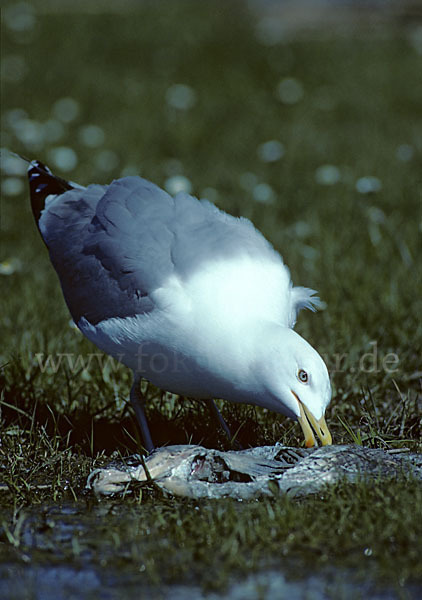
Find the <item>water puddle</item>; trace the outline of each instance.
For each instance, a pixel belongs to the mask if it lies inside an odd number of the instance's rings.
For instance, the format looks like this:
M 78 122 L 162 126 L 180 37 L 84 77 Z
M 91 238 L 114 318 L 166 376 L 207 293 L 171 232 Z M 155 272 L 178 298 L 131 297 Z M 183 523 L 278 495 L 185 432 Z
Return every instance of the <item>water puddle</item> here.
M 69 504 L 31 507 L 22 513 L 13 529 L 8 529 L 7 539 L 13 544 L 0 543 L 0 598 L 11 600 L 78 600 L 151 599 L 170 598 L 174 600 L 214 600 L 218 598 L 230 600 L 244 600 L 288 598 L 292 600 L 314 600 L 352 598 L 370 598 L 374 600 L 392 600 L 399 597 L 416 599 L 419 595 L 417 587 L 407 586 L 399 591 L 388 585 L 376 587 L 369 573 L 362 581 L 351 570 L 330 568 L 314 573 L 304 568 L 302 572 L 291 561 L 283 564 L 283 570 L 268 570 L 232 580 L 223 592 L 203 592 L 199 580 L 168 584 L 168 578 L 153 582 L 147 577 L 145 565 L 148 558 L 129 541 L 125 542 L 125 535 L 148 510 L 147 504 L 138 509 L 121 504 L 103 503 L 91 505 L 83 502 Z

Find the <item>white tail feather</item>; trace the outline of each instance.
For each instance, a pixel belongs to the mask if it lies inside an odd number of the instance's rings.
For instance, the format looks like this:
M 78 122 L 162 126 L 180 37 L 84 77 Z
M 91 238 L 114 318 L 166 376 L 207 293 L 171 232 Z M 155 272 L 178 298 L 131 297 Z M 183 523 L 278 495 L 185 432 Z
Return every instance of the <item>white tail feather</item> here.
M 290 325 L 293 328 L 296 322 L 298 314 L 302 309 L 308 309 L 314 312 L 322 307 L 322 303 L 319 297 L 314 295 L 318 293 L 312 289 L 304 287 L 293 287 L 291 290 L 291 302 Z

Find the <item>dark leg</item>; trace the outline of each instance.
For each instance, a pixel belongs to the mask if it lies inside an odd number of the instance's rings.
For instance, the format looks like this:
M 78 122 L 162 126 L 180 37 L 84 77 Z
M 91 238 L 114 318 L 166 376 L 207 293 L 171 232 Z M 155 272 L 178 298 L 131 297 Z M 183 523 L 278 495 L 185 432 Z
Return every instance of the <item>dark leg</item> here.
M 139 425 L 145 448 L 148 452 L 153 452 L 154 447 L 144 409 L 145 400 L 140 391 L 140 385 L 141 377 L 134 375 L 134 379 L 130 394 L 130 400 L 136 416 Z
M 229 428 L 215 403 L 213 399 L 207 399 L 206 402 L 213 417 L 219 424 L 221 426 L 230 442 L 233 442 L 233 438 Z M 243 449 L 241 445 L 238 441 L 234 441 L 235 445 L 240 449 Z

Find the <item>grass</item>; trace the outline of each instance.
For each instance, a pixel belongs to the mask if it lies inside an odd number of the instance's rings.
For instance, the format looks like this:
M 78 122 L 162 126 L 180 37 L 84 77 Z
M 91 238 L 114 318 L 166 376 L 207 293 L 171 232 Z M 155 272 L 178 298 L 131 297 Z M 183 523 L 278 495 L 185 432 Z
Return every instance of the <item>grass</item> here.
M 244 574 L 257 570 L 281 569 L 287 564 L 292 578 L 304 577 L 316 569 L 349 569 L 362 577 L 369 573 L 385 585 L 392 581 L 401 587 L 408 579 L 415 581 L 421 578 L 420 551 L 422 491 L 420 487 L 402 486 L 403 481 L 391 480 L 383 486 L 341 485 L 329 490 L 322 497 L 298 503 L 284 497 L 264 501 L 244 503 L 228 500 L 224 502 L 203 502 L 146 497 L 141 503 L 138 499 L 126 500 L 125 504 L 80 502 L 62 507 L 46 506 L 21 509 L 4 535 L 16 550 L 26 554 L 37 551 L 40 564 L 50 561 L 94 568 L 100 567 L 123 573 L 140 570 L 146 574 L 150 583 L 163 584 L 186 580 L 213 589 L 222 589 L 234 574 Z M 63 522 L 71 524 L 77 514 L 77 547 L 73 536 L 67 535 Z M 42 546 L 38 539 L 28 544 L 28 531 L 43 532 Z M 412 503 L 415 509 L 411 514 L 407 508 Z M 54 558 L 48 548 L 56 548 Z M 391 565 L 395 565 L 393 575 Z
M 418 111 L 422 90 L 417 76 L 420 60 L 410 29 L 395 25 L 369 35 L 317 35 L 266 46 L 256 38 L 254 18 L 237 3 L 145 3 L 126 14 L 37 12 L 34 28 L 23 34 L 3 21 L 2 55 L 10 60 L 3 86 L 3 147 L 44 160 L 61 174 L 81 183 L 106 183 L 131 169 L 163 185 L 172 174 L 188 176 L 195 194 L 208 197 L 230 213 L 249 217 L 283 255 L 295 283 L 317 288 L 327 307 L 317 315 L 301 314 L 297 329 L 326 357 L 333 383 L 333 400 L 327 416 L 335 443 L 357 443 L 372 447 L 421 449 L 421 365 L 420 226 L 422 125 Z M 150 492 L 122 504 L 85 505 L 83 486 L 90 469 L 117 455 L 137 451 L 139 438 L 126 402 L 131 379 L 124 368 L 107 361 L 71 327 L 56 277 L 32 220 L 26 188 L 14 195 L 2 195 L 3 254 L 15 272 L 2 276 L 3 308 L 1 312 L 0 501 L 4 512 L 0 556 L 3 561 L 12 546 L 17 560 L 28 555 L 34 565 L 50 560 L 96 562 L 101 555 L 111 568 L 133 570 L 143 563 L 148 581 L 180 581 L 192 575 L 209 586 L 221 587 L 236 573 L 292 565 L 298 570 L 343 565 L 364 573 L 369 564 L 372 577 L 402 585 L 422 578 L 419 566 L 421 487 L 409 480 L 345 485 L 299 503 L 281 497 L 249 504 L 194 502 L 160 498 Z M 148 386 L 149 415 L 156 444 L 194 442 L 216 447 L 229 447 L 223 435 L 209 426 L 207 410 L 198 403 L 180 400 Z M 300 426 L 257 408 L 223 404 L 222 412 L 244 446 L 280 442 L 301 445 Z M 23 532 L 34 532 L 51 502 L 76 502 L 79 520 L 86 525 L 81 538 L 69 538 L 55 558 L 58 540 L 41 552 Z M 190 86 L 196 100 L 190 108 L 178 109 L 167 102 L 169 87 L 177 82 Z M 277 85 L 287 78 L 297 81 L 304 95 L 294 104 L 281 102 Z M 284 157 L 272 163 L 259 160 L 258 147 L 271 139 L 283 143 Z M 63 172 L 54 164 L 61 146 L 73 149 L 79 161 L 72 170 Z M 58 119 L 57 100 L 70 97 L 77 103 L 78 113 L 68 122 Z M 338 168 L 339 180 L 331 185 L 318 184 L 316 169 L 327 164 Z M 84 144 L 83 127 L 100 126 L 105 136 L 99 147 Z M 366 175 L 378 178 L 381 190 L 360 194 L 355 183 Z M 265 183 L 270 203 L 256 201 L 256 184 Z M 48 355 L 55 361 L 65 355 L 59 368 L 40 368 Z M 63 135 L 53 142 L 52 127 Z M 50 130 L 40 125 L 50 119 Z

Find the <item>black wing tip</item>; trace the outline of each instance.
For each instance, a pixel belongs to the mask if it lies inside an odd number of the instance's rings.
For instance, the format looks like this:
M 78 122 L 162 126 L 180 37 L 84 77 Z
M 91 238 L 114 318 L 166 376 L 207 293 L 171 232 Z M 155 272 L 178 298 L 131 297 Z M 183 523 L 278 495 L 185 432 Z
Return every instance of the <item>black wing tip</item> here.
M 73 189 L 73 186 L 67 181 L 53 174 L 49 167 L 37 160 L 34 160 L 29 163 L 28 172 L 28 177 L 30 189 L 31 204 L 34 217 L 37 223 L 44 208 L 46 197 L 50 195 L 59 195 L 69 190 Z
M 31 182 L 34 176 L 39 176 L 42 174 L 49 175 L 55 177 L 49 167 L 40 161 L 36 160 L 29 161 L 28 173 L 28 177 Z

